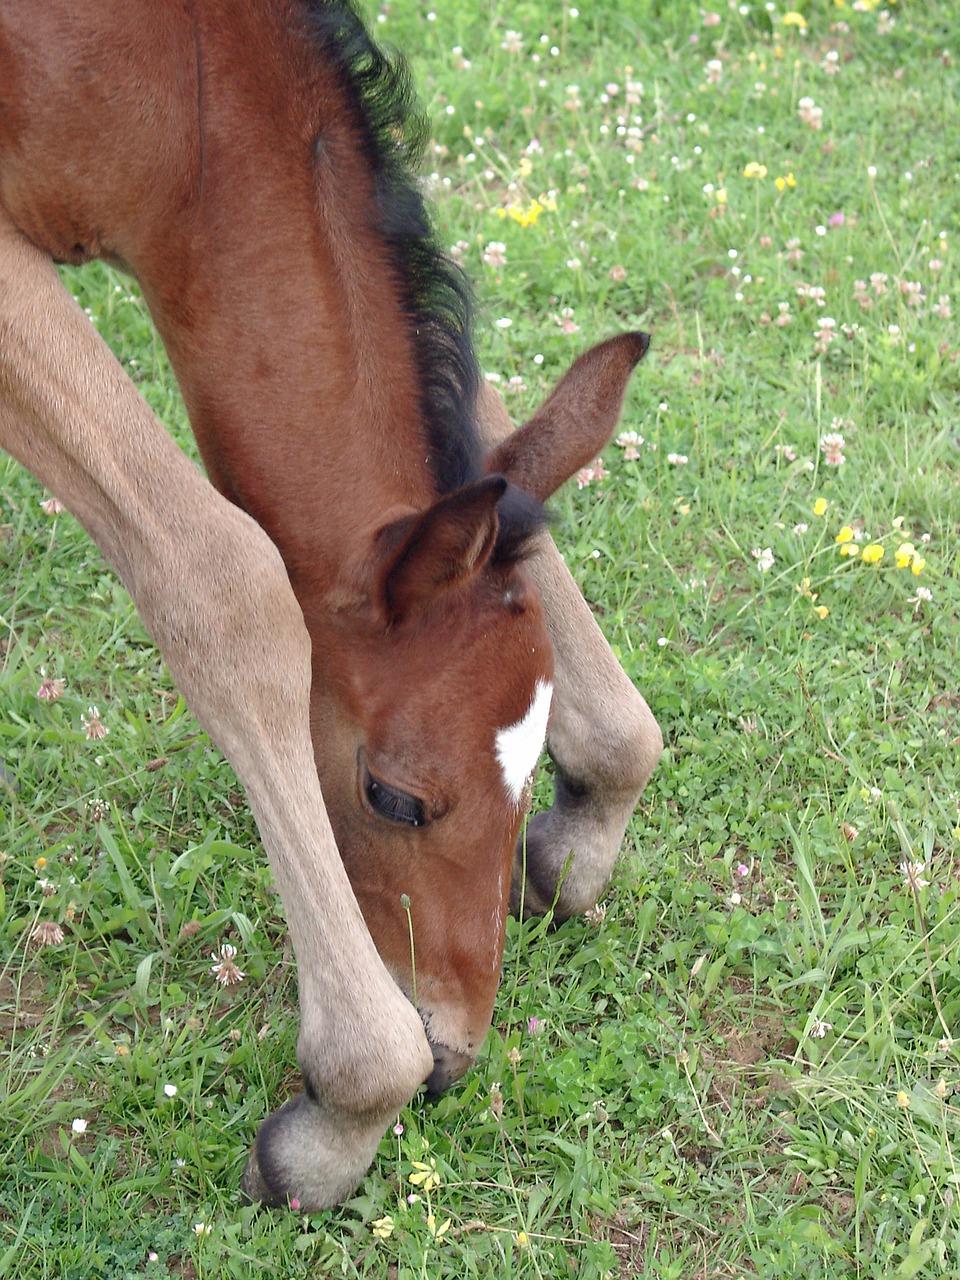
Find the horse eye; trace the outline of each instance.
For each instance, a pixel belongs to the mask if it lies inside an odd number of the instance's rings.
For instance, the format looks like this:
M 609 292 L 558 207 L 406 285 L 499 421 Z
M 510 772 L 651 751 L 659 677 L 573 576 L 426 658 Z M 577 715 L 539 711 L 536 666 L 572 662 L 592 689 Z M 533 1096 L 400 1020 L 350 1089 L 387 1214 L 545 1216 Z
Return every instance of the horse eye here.
M 374 811 L 391 822 L 418 827 L 425 824 L 425 813 L 423 803 L 414 797 L 377 780 L 367 772 L 365 787 L 367 799 Z

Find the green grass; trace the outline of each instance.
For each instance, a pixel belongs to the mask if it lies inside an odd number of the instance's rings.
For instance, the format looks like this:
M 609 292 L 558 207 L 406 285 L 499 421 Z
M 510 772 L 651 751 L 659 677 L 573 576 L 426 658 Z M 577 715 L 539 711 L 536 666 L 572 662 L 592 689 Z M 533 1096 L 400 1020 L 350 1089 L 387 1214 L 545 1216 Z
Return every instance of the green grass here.
M 549 1277 L 928 1277 L 960 1275 L 960 903 L 960 445 L 957 434 L 960 189 L 955 17 L 951 6 L 920 2 L 861 12 L 821 0 L 802 5 L 806 29 L 754 3 L 708 26 L 694 3 L 554 3 L 450 0 L 436 11 L 393 2 L 377 32 L 409 53 L 435 129 L 426 162 L 444 243 L 457 246 L 478 290 L 480 355 L 519 421 L 583 345 L 628 326 L 648 327 L 655 347 L 633 382 L 622 426 L 644 438 L 635 461 L 614 444 L 604 454 L 605 476 L 558 498 L 557 540 L 616 651 L 661 721 L 669 747 L 631 825 L 603 914 L 557 928 L 511 923 L 496 1023 L 474 1071 L 438 1104 L 410 1106 L 354 1199 L 340 1210 L 306 1217 L 239 1206 L 238 1176 L 257 1123 L 294 1085 L 295 979 L 280 908 L 235 780 L 184 710 L 124 593 L 70 516 L 45 514 L 38 485 L 10 461 L 0 461 L 0 761 L 13 779 L 0 836 L 0 1277 L 252 1276 Z M 100 267 L 68 281 L 179 440 L 187 430 L 171 374 L 130 283 Z M 231 939 L 248 979 L 229 996 L 210 977 L 211 951 Z M 878 564 L 840 554 L 842 526 L 886 549 Z M 61 923 L 65 941 L 44 949 L 28 943 L 38 919 Z M 820 443 L 833 429 L 845 437 L 843 464 L 830 465 Z M 94 704 L 110 734 L 89 742 L 80 718 Z M 68 682 L 58 702 L 37 700 L 42 673 Z M 909 540 L 926 562 L 917 576 L 894 555 Z M 800 117 L 805 97 L 823 110 L 820 130 Z M 837 337 L 816 351 L 825 315 Z M 914 889 L 900 867 L 925 864 Z

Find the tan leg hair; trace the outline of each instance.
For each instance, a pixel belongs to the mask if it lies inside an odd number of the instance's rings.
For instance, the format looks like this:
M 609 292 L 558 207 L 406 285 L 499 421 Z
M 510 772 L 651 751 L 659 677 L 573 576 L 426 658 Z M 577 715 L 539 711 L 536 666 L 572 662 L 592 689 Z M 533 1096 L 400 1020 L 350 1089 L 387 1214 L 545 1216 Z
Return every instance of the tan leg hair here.
M 28 243 L 0 209 L 0 442 L 58 496 L 90 533 L 121 577 L 194 714 L 233 765 L 247 792 L 284 903 L 298 965 L 302 1020 L 297 1054 L 309 1091 L 264 1123 L 245 1178 L 247 1191 L 267 1201 L 296 1197 L 306 1209 L 337 1203 L 350 1193 L 368 1166 L 384 1129 L 434 1066 L 419 1017 L 388 975 L 366 929 L 341 863 L 317 779 L 308 720 L 311 645 L 277 549 L 251 519 L 218 495 L 169 438 L 94 329 L 61 284 L 50 260 Z

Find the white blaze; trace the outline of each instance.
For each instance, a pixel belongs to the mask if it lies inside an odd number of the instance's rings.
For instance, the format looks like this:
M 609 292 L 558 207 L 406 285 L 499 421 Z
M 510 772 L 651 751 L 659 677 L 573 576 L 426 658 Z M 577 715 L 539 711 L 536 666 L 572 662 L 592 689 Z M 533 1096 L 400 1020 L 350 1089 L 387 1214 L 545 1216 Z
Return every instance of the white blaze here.
M 523 718 L 513 725 L 497 731 L 495 742 L 496 755 L 502 771 L 505 785 L 514 803 L 519 805 L 526 782 L 536 765 L 545 740 L 553 690 L 551 682 L 540 680 L 536 684 L 532 703 Z

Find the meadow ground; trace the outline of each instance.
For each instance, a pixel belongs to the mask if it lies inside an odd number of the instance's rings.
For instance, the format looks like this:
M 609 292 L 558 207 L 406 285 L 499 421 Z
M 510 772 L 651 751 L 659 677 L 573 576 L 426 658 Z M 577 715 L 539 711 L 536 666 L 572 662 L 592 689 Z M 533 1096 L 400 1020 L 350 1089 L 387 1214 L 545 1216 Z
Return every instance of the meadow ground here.
M 68 514 L 49 514 L 34 480 L 0 460 L 0 760 L 9 776 L 0 843 L 0 1278 L 316 1276 L 774 1278 L 960 1276 L 960 625 L 960 448 L 958 430 L 960 139 L 955 5 L 806 2 L 799 13 L 753 2 L 711 11 L 665 0 L 419 4 L 396 0 L 371 13 L 380 37 L 407 51 L 433 124 L 425 165 L 442 235 L 478 286 L 481 361 L 520 420 L 583 345 L 625 327 L 648 327 L 655 345 L 632 385 L 620 439 L 555 503 L 557 540 L 618 655 L 660 719 L 669 747 L 630 828 L 611 890 L 588 920 L 511 924 L 496 1023 L 475 1069 L 440 1103 L 408 1107 L 355 1198 L 339 1211 L 307 1216 L 240 1206 L 237 1177 L 258 1122 L 294 1084 L 295 980 L 281 913 L 235 780 L 181 705 L 122 589 Z M 97 268 L 69 276 L 70 285 L 170 428 L 185 439 L 185 419 L 168 366 L 130 282 Z M 246 980 L 226 991 L 211 974 L 211 953 L 232 944 Z

